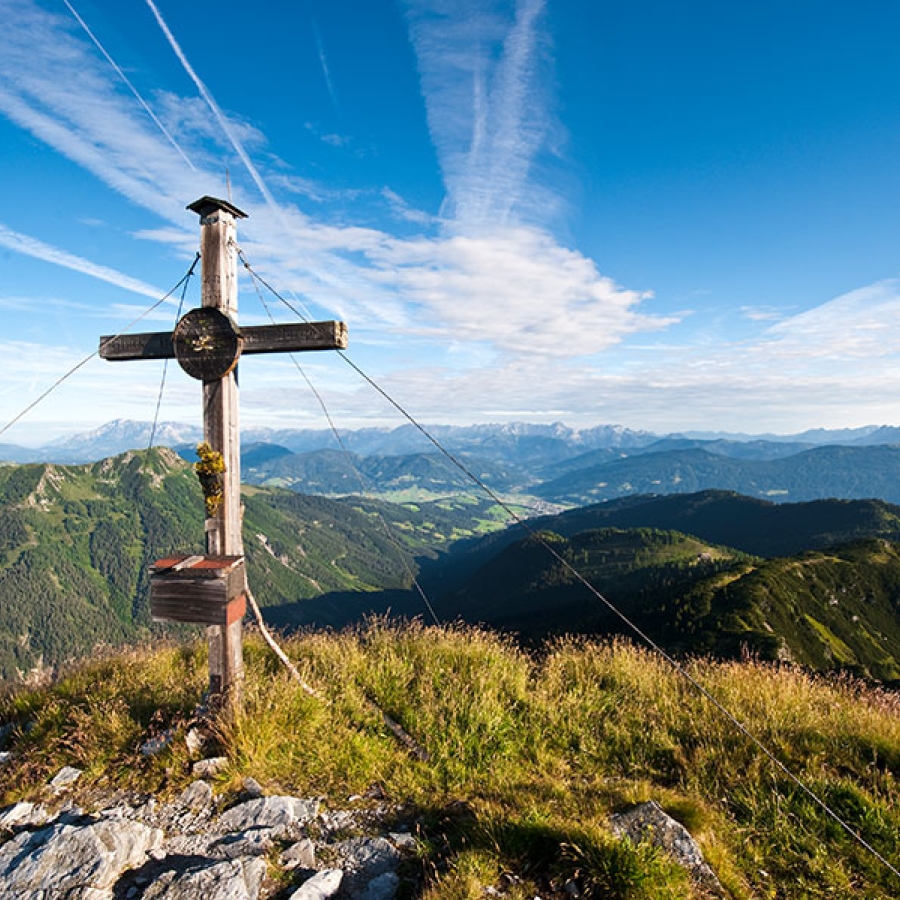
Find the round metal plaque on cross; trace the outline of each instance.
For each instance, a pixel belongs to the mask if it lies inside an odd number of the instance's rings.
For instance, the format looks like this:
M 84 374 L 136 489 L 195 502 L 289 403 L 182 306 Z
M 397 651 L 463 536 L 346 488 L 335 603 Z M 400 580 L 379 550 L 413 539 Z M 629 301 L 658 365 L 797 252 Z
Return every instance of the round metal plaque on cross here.
M 175 356 L 184 371 L 192 377 L 204 381 L 211 381 L 223 378 L 235 368 L 241 353 L 243 341 L 239 330 L 229 316 L 214 307 L 201 307 L 190 311 L 181 318 L 171 335 Z

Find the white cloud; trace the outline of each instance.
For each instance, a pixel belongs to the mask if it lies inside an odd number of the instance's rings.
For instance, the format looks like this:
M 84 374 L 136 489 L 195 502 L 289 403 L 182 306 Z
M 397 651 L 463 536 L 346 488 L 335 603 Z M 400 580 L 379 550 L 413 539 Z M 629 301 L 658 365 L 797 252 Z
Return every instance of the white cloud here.
M 179 203 L 175 200 L 196 178 L 179 154 L 161 136 L 131 95 L 120 94 L 118 83 L 111 80 L 108 66 L 93 50 L 71 19 L 43 11 L 27 0 L 1 0 L 0 11 L 5 26 L 0 31 L 0 112 L 66 157 L 86 169 L 128 199 L 171 220 L 179 213 Z
M 323 203 L 337 201 L 352 201 L 367 193 L 361 189 L 347 188 L 334 188 L 323 182 L 298 176 L 281 174 L 272 176 L 268 179 L 272 184 L 289 192 L 306 198 L 316 203 Z
M 332 132 L 325 132 L 317 122 L 305 122 L 305 128 L 320 141 L 334 148 L 350 148 L 354 143 L 352 138 L 348 135 L 344 135 Z
M 413 332 L 457 340 L 491 343 L 507 353 L 539 358 L 588 356 L 620 342 L 624 336 L 637 331 L 663 328 L 675 320 L 638 313 L 637 307 L 648 296 L 621 288 L 600 274 L 593 262 L 579 253 L 562 247 L 544 232 L 519 227 L 479 237 L 458 236 L 428 240 L 389 242 L 370 251 L 370 256 L 381 265 L 379 279 L 390 284 L 419 307 L 407 326 Z
M 405 223 L 419 225 L 423 234 L 407 239 L 378 228 L 348 227 L 309 216 L 300 206 L 278 202 L 276 215 L 245 173 L 233 171 L 236 201 L 251 217 L 240 225 L 239 240 L 251 264 L 284 294 L 294 292 L 321 317 L 342 316 L 350 323 L 351 353 L 422 420 L 565 419 L 577 424 L 613 421 L 660 429 L 712 426 L 742 431 L 754 419 L 770 428 L 896 420 L 900 402 L 900 365 L 889 331 L 900 316 L 900 283 L 883 281 L 770 325 L 757 339 L 740 344 L 685 343 L 667 346 L 665 330 L 677 317 L 653 313 L 653 296 L 617 285 L 601 273 L 592 259 L 556 240 L 551 227 L 562 202 L 536 173 L 552 150 L 559 127 L 545 84 L 547 44 L 541 29 L 543 2 L 522 0 L 511 18 L 499 2 L 486 2 L 475 16 L 452 0 L 410 0 L 407 6 L 431 131 L 448 188 L 443 221 L 411 209 L 391 186 L 352 193 L 302 180 L 280 164 L 276 174 L 256 169 L 262 182 L 316 202 L 385 201 Z M 0 112 L 162 221 L 133 234 L 189 257 L 196 251 L 196 225 L 183 206 L 204 189 L 68 17 L 51 15 L 25 0 L 0 0 Z M 222 159 L 235 159 L 206 100 L 145 90 L 159 119 L 205 173 L 199 180 L 221 188 Z M 124 274 L 0 225 L 0 244 L 156 299 L 160 290 Z M 91 414 L 127 415 L 137 398 L 154 398 L 158 382 L 139 365 L 111 380 L 106 365 L 78 376 L 101 397 Z M 253 361 L 243 374 L 248 418 L 275 414 L 282 370 Z M 358 422 L 388 413 L 351 376 L 322 368 L 344 415 Z M 27 384 L 40 385 L 70 357 L 44 347 L 39 370 L 22 349 L 14 354 L 32 379 L 4 385 L 6 399 L 17 402 Z M 265 151 L 265 134 L 222 111 L 245 154 Z M 249 322 L 263 315 L 243 276 L 241 305 Z M 743 313 L 762 323 L 773 312 L 762 306 Z M 193 396 L 191 384 L 180 386 L 187 408 Z M 1 302 L 8 310 L 24 299 L 16 295 Z
M 784 311 L 773 307 L 759 306 L 745 306 L 740 309 L 741 314 L 750 321 L 757 322 L 778 321 L 784 317 Z
M 326 56 L 323 43 L 319 29 L 313 19 L 312 26 L 316 47 L 326 87 L 333 106 L 336 113 L 339 113 L 339 104 Z
M 215 101 L 205 85 L 195 72 L 158 9 L 153 0 L 146 0 L 147 4 L 173 50 L 187 73 L 192 80 L 220 126 L 232 145 L 268 204 L 274 208 L 276 204 L 260 174 L 247 153 L 238 133 L 229 119 L 223 112 Z
M 595 352 L 640 329 L 659 329 L 670 320 L 638 313 L 643 296 L 617 287 L 599 273 L 591 260 L 556 243 L 547 232 L 518 226 L 487 234 L 483 227 L 468 235 L 460 226 L 447 235 L 401 239 L 380 230 L 318 223 L 294 206 L 275 204 L 262 175 L 250 162 L 252 179 L 264 189 L 264 202 L 237 200 L 251 218 L 240 227 L 240 240 L 252 264 L 284 291 L 295 291 L 326 315 L 341 314 L 369 328 L 405 329 L 450 341 L 487 341 L 510 353 L 568 356 Z M 0 0 L 17 24 L 0 32 L 0 109 L 135 202 L 162 215 L 173 226 L 136 231 L 138 238 L 160 241 L 188 257 L 197 239 L 185 225 L 184 198 L 197 190 L 187 168 L 129 95 L 121 94 L 109 70 L 81 34 L 71 35 L 72 22 L 45 13 L 23 0 Z M 481 175 L 499 168 L 516 177 L 496 183 L 489 204 L 524 201 L 535 189 L 526 176 L 537 145 L 524 121 L 523 100 L 537 88 L 540 2 L 522 2 L 514 22 L 491 16 L 476 17 L 472 24 L 485 62 L 493 45 L 503 49 L 490 77 L 492 96 L 479 121 L 491 136 L 469 159 L 453 193 L 457 207 L 468 190 L 478 194 Z M 227 118 L 229 138 L 249 164 L 246 147 L 263 147 L 265 137 L 219 110 L 205 86 L 202 99 L 156 93 L 158 117 L 200 164 L 205 158 L 194 149 L 204 144 L 221 154 L 221 121 Z M 417 46 L 426 62 L 441 38 L 436 22 L 421 22 Z M 431 225 L 389 189 L 381 194 L 408 220 Z M 464 65 L 463 35 L 470 26 L 458 18 L 447 26 L 457 36 L 458 68 Z M 203 84 L 167 28 L 167 39 L 199 88 Z M 43 247 L 44 259 L 66 265 L 66 254 Z M 439 85 L 428 107 L 439 114 L 445 97 Z M 87 260 L 78 260 L 81 272 L 91 273 Z M 292 187 L 309 190 L 309 184 L 297 182 Z M 95 266 L 97 277 L 110 274 Z
M 820 360 L 829 359 L 835 362 L 853 358 L 863 360 L 897 355 L 894 337 L 897 322 L 900 318 L 900 280 L 888 279 L 847 293 L 813 309 L 784 320 L 774 325 L 768 330 L 764 348 L 774 357 L 788 357 L 795 360 Z
M 129 89 L 157 127 L 172 146 L 181 156 L 187 165 L 194 171 L 195 167 L 184 151 L 147 103 L 121 68 L 110 55 L 92 31 L 68 0 L 62 0 L 76 20 L 122 81 Z
M 439 220 L 434 216 L 426 212 L 414 208 L 398 193 L 387 187 L 382 187 L 381 196 L 386 200 L 393 215 L 402 220 L 424 226 L 433 226 L 438 224 Z

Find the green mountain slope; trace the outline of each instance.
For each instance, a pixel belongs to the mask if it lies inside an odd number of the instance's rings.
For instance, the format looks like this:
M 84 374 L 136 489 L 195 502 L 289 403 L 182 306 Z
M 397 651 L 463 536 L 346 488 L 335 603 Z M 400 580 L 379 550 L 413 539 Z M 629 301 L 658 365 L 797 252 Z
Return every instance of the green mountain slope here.
M 580 583 L 576 577 L 540 545 L 543 540 L 590 581 L 625 616 L 669 652 L 710 654 L 738 658 L 749 653 L 764 659 L 796 662 L 818 670 L 846 670 L 861 676 L 888 682 L 900 681 L 900 545 L 881 539 L 862 540 L 830 551 L 811 551 L 792 557 L 761 560 L 675 532 L 646 529 L 598 529 L 566 537 L 546 531 L 506 547 L 438 606 L 444 616 L 482 622 L 536 639 L 555 633 L 622 634 L 635 636 L 626 623 Z
M 646 625 L 648 620 L 666 611 L 668 601 L 718 572 L 731 570 L 748 558 L 743 554 L 677 532 L 652 529 L 623 530 L 611 528 L 583 532 L 569 538 L 545 531 L 510 545 L 478 571 L 462 588 L 442 600 L 439 607 L 444 615 L 510 629 L 534 640 L 555 633 L 595 632 L 608 633 L 622 631 L 622 623 L 576 577 L 566 566 L 547 552 L 545 543 L 603 594 L 609 596 L 626 615 Z
M 117 643 L 146 632 L 149 622 L 146 606 L 146 567 L 153 559 L 184 546 L 189 537 L 190 512 L 199 502 L 184 479 L 173 478 L 171 453 L 155 453 L 143 461 L 133 454 L 87 467 L 62 467 L 45 464 L 0 468 L 0 591 L 4 612 L 0 626 L 0 670 L 4 675 L 89 652 L 98 643 Z
M 530 520 L 529 527 L 536 530 L 547 530 L 569 537 L 582 532 L 600 528 L 654 528 L 691 534 L 705 541 L 764 557 L 788 556 L 807 550 L 822 549 L 862 538 L 877 537 L 900 542 L 900 507 L 877 500 L 823 500 L 806 503 L 783 504 L 742 496 L 731 492 L 710 490 L 693 494 L 629 497 L 588 506 Z M 423 578 L 437 590 L 446 592 L 462 584 L 504 548 L 524 538 L 527 533 L 523 527 L 514 526 L 477 539 L 459 542 L 449 553 L 426 565 Z
M 687 495 L 677 494 L 660 497 L 647 496 L 623 499 L 576 509 L 555 516 L 535 520 L 538 526 L 568 534 L 599 527 L 652 527 L 682 531 L 759 556 L 784 556 L 811 549 L 821 549 L 863 537 L 880 537 L 900 541 L 900 507 L 880 500 L 848 500 L 828 499 L 797 503 L 776 503 L 725 491 L 710 490 Z
M 203 514 L 200 489 L 191 467 L 170 450 L 126 454 L 88 466 L 25 465 L 0 467 L 0 598 L 4 613 L 0 621 L 0 678 L 90 653 L 97 644 L 142 640 L 166 628 L 150 621 L 148 606 L 149 564 L 170 553 L 203 551 Z M 435 552 L 456 539 L 493 527 L 487 505 L 455 500 L 409 508 L 368 501 L 329 499 L 251 488 L 245 494 L 244 536 L 250 584 L 261 606 L 278 605 L 337 591 L 376 591 L 407 586 L 419 555 Z
M 719 491 L 692 495 L 626 499 L 534 521 L 553 533 L 553 546 L 639 624 L 671 650 L 736 655 L 748 649 L 766 658 L 789 658 L 816 668 L 843 668 L 882 680 L 899 679 L 896 550 L 890 540 L 900 539 L 900 509 L 879 501 L 832 501 L 779 505 Z M 244 538 L 251 588 L 280 624 L 341 624 L 375 611 L 424 613 L 423 603 L 408 592 L 412 575 L 424 567 L 430 596 L 444 593 L 440 616 L 488 622 L 538 639 L 563 630 L 607 634 L 621 630 L 619 622 L 541 548 L 514 528 L 482 537 L 498 527 L 491 505 L 461 498 L 405 505 L 349 497 L 337 500 L 251 486 L 244 489 Z M 171 627 L 151 623 L 148 610 L 149 564 L 173 552 L 203 551 L 202 498 L 191 466 L 169 450 L 125 454 L 88 466 L 21 465 L 0 468 L 0 678 L 90 653 L 96 645 L 142 641 Z M 820 549 L 859 537 L 879 539 L 826 553 Z M 817 550 L 813 555 L 783 559 L 803 550 Z M 768 563 L 745 554 L 773 556 Z
M 711 581 L 697 586 L 679 602 L 691 622 L 690 630 L 697 639 L 696 649 L 731 656 L 748 649 L 765 659 L 784 659 L 820 670 L 839 669 L 887 682 L 900 682 L 900 545 L 882 540 L 865 540 L 828 551 L 815 551 L 788 558 L 770 560 L 747 570 L 733 580 Z

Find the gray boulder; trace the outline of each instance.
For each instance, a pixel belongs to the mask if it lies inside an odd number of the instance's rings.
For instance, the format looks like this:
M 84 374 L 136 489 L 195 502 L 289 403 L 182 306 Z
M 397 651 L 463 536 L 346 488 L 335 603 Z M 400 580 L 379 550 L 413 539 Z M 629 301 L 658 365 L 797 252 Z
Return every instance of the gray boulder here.
M 316 849 L 314 843 L 308 838 L 302 838 L 283 851 L 279 859 L 280 864 L 287 869 L 299 868 L 304 869 L 314 869 L 316 865 Z
M 50 782 L 50 787 L 55 795 L 63 792 L 73 785 L 82 776 L 82 771 L 77 768 L 69 766 L 64 766 Z
M 290 900 L 327 900 L 335 894 L 340 889 L 343 878 L 343 872 L 338 869 L 326 869 L 316 873 L 308 879 L 295 891 L 290 895 Z
M 392 900 L 399 884 L 399 878 L 396 873 L 401 860 L 401 853 L 390 841 L 382 837 L 357 837 L 340 842 L 333 848 L 342 862 L 347 874 L 345 892 L 354 900 Z
M 318 801 L 286 796 L 272 796 L 251 799 L 231 808 L 221 815 L 215 827 L 220 832 L 233 832 L 264 828 L 272 830 L 273 838 L 287 835 L 297 827 L 311 822 L 318 813 Z
M 29 801 L 22 801 L 5 808 L 0 813 L 0 830 L 45 825 L 51 817 L 47 809 L 42 804 L 35 804 Z
M 309 878 L 293 892 L 294 900 L 326 900 L 337 893 L 347 900 L 394 900 L 400 881 L 397 871 L 403 849 L 408 850 L 416 842 L 407 834 L 334 840 L 335 832 L 321 826 L 318 800 L 286 796 L 252 797 L 218 814 L 220 806 L 208 782 L 194 781 L 173 801 L 159 805 L 153 798 L 115 794 L 102 799 L 107 805 L 89 816 L 71 804 L 54 813 L 41 805 L 23 802 L 0 811 L 0 900 L 217 900 L 257 900 L 266 884 L 266 857 L 283 841 L 291 844 L 280 855 L 281 865 L 299 877 L 305 871 Z M 317 846 L 304 826 L 315 823 L 314 836 L 335 867 L 317 871 Z M 352 813 L 352 821 L 363 820 L 362 814 Z
M 400 883 L 400 879 L 397 873 L 393 871 L 387 871 L 369 881 L 365 888 L 361 893 L 361 900 L 392 900 L 396 895 Z
M 261 858 L 207 861 L 161 873 L 142 893 L 142 900 L 238 900 L 258 900 L 260 890 L 266 871 L 266 864 Z
M 112 895 L 110 891 L 124 870 L 144 863 L 148 852 L 162 844 L 163 832 L 138 822 L 105 819 L 98 821 L 81 822 L 60 820 L 36 831 L 21 833 L 0 847 L 0 900 L 45 900 L 49 897 L 70 900 L 98 900 Z
M 610 825 L 614 833 L 635 843 L 646 842 L 665 851 L 677 862 L 688 870 L 695 882 L 714 896 L 722 897 L 726 895 L 718 878 L 706 862 L 699 846 L 684 826 L 665 813 L 655 801 L 649 801 L 621 814 L 613 815 L 610 819 Z
M 391 842 L 382 837 L 358 837 L 339 842 L 334 849 L 347 868 L 369 879 L 397 869 L 402 855 Z

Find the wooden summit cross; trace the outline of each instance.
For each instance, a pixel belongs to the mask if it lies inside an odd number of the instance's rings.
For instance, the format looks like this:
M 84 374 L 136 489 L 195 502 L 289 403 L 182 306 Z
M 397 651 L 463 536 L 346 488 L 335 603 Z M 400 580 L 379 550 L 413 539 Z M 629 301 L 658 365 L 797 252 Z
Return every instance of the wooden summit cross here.
M 202 306 L 183 315 L 173 332 L 100 337 L 100 357 L 111 361 L 175 358 L 188 374 L 203 382 L 203 436 L 211 451 L 212 468 L 223 468 L 220 487 L 203 486 L 206 499 L 206 556 L 181 556 L 159 561 L 151 568 L 151 610 L 155 618 L 208 624 L 210 696 L 233 707 L 241 702 L 243 674 L 241 622 L 245 609 L 246 581 L 241 530 L 240 465 L 237 364 L 242 354 L 339 349 L 347 346 L 347 325 L 335 321 L 239 328 L 237 324 L 237 253 L 235 220 L 247 216 L 227 201 L 205 196 L 186 207 L 200 215 L 202 274 Z

